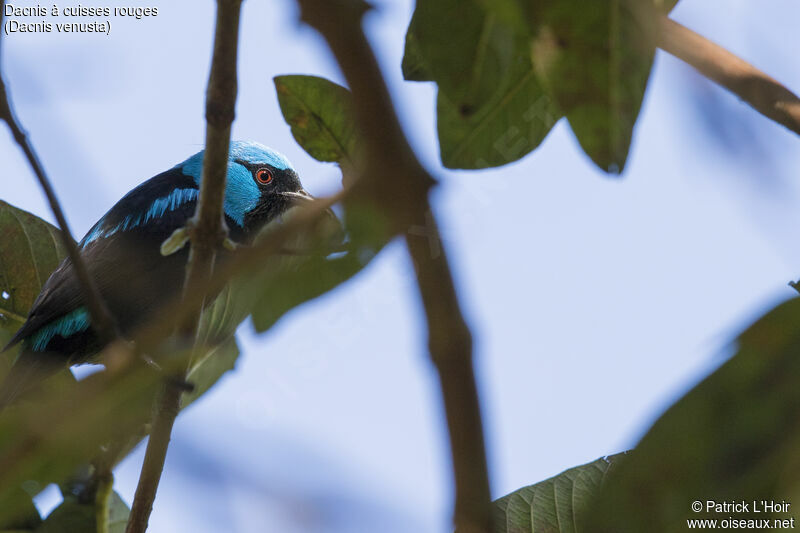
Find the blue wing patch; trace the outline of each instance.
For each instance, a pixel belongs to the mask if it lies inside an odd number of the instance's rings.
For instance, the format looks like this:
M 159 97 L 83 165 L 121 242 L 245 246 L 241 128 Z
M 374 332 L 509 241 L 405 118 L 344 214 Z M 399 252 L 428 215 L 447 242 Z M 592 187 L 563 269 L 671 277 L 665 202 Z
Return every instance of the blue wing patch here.
M 80 247 L 84 248 L 89 244 L 97 239 L 109 237 L 120 231 L 125 231 L 145 224 L 151 220 L 159 217 L 168 211 L 174 210 L 186 203 L 198 199 L 199 190 L 192 188 L 176 189 L 169 194 L 153 201 L 146 211 L 135 214 L 126 215 L 120 222 L 112 227 L 106 227 L 104 219 L 100 220 L 81 241 Z
M 88 312 L 85 307 L 80 307 L 70 313 L 42 327 L 28 339 L 31 349 L 35 351 L 44 351 L 52 339 L 57 335 L 65 338 L 88 329 L 90 322 Z

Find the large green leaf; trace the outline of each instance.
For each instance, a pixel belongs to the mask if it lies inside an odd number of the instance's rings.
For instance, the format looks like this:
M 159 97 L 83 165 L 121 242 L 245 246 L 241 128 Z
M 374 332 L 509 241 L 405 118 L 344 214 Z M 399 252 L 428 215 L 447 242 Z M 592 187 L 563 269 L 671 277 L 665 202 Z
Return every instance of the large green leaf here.
M 274 81 L 281 110 L 297 142 L 315 159 L 326 162 L 336 162 L 353 167 L 357 146 L 357 142 L 352 112 L 352 100 L 350 92 L 345 88 L 326 79 L 314 76 L 298 75 L 277 76 Z
M 572 533 L 584 530 L 583 514 L 591 501 L 596 495 L 609 473 L 613 471 L 619 461 L 625 454 L 618 454 L 613 456 L 605 457 L 584 465 L 572 468 L 544 481 L 520 489 L 494 502 L 494 533 L 536 533 L 540 532 L 563 533 Z
M 344 207 L 344 233 L 348 239 L 346 250 L 337 254 L 330 254 L 331 247 L 344 244 L 341 223 L 329 217 L 323 220 L 319 226 L 295 237 L 286 247 L 301 252 L 280 254 L 267 259 L 257 274 L 239 282 L 244 288 L 242 298 L 252 298 L 252 316 L 256 330 L 265 331 L 288 311 L 335 288 L 362 270 L 389 240 L 390 234 L 384 215 L 358 202 L 348 202 Z M 347 89 L 322 78 L 311 76 L 280 76 L 274 79 L 281 109 L 297 142 L 313 157 L 322 161 L 337 162 L 345 173 L 345 185 L 348 185 L 348 171 L 356 171 L 362 156 L 352 105 L 352 95 Z M 270 233 L 278 224 L 273 224 L 262 231 L 262 238 Z M 283 219 L 289 219 L 294 213 L 289 213 Z
M 0 270 L 0 349 L 6 344 L 25 320 L 29 310 L 40 291 L 43 284 L 65 255 L 58 229 L 41 219 L 29 213 L 0 200 Z M 6 364 L 10 358 L 4 357 Z
M 548 0 L 532 3 L 531 24 L 531 55 L 537 75 L 570 122 L 571 127 L 583 149 L 600 168 L 616 174 L 623 170 L 654 57 L 657 26 L 656 11 L 651 3 L 638 0 L 614 0 L 589 4 L 579 0 Z
M 497 80 L 504 79 L 518 52 L 518 43 L 515 32 L 499 22 L 494 14 L 488 12 L 471 0 L 418 0 L 408 31 L 406 41 L 406 52 L 403 62 L 404 77 L 410 80 L 430 79 L 438 84 L 440 92 L 466 117 L 478 112 L 494 95 L 498 88 Z
M 406 36 L 406 46 L 403 62 L 404 78 L 415 81 L 435 81 L 438 85 L 437 113 L 441 158 L 445 167 L 476 169 L 503 165 L 521 158 L 539 145 L 560 115 L 534 73 L 530 60 L 529 47 L 524 17 L 519 16 L 522 5 L 515 0 L 505 0 L 489 7 L 487 0 L 419 0 Z
M 654 0 L 656 4 L 634 0 L 615 0 L 590 4 L 576 0 L 443 0 L 419 0 L 407 36 L 403 69 L 407 80 L 433 80 L 439 85 L 438 110 L 438 129 L 443 164 L 457 168 L 479 168 L 498 166 L 518 159 L 538 146 L 556 120 L 565 115 L 585 153 L 605 171 L 616 173 L 623 171 L 655 52 L 658 9 L 669 10 L 674 0 Z
M 637 446 L 635 453 L 623 462 L 606 484 L 587 517 L 590 524 L 584 531 L 624 533 L 686 531 L 689 519 L 790 519 L 797 514 L 794 507 L 800 500 L 800 340 L 800 299 L 794 299 L 779 306 L 748 329 L 740 338 L 737 354 L 672 406 L 652 427 Z M 763 501 L 790 502 L 794 505 L 784 513 L 754 512 L 751 504 L 750 513 L 706 512 L 707 500 L 757 502 Z M 702 511 L 694 512 L 690 506 L 699 500 Z
M 520 55 L 515 59 L 512 67 L 498 83 L 498 89 L 489 101 L 475 113 L 465 115 L 440 89 L 437 102 L 438 130 L 442 163 L 450 168 L 477 169 L 504 165 L 525 156 L 542 142 L 559 117 L 559 112 L 555 109 L 549 96 L 545 94 L 537 78 L 527 55 Z

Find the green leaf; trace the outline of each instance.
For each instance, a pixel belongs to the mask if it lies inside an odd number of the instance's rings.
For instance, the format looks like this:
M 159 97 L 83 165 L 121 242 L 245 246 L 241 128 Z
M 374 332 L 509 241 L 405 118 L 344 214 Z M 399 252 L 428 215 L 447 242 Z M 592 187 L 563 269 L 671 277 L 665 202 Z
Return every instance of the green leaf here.
M 351 241 L 348 252 L 329 254 L 330 244 L 331 230 L 316 230 L 297 236 L 289 246 L 304 253 L 289 255 L 277 255 L 267 259 L 257 277 L 244 283 L 248 290 L 257 300 L 253 308 L 253 323 L 258 331 L 264 331 L 277 322 L 279 318 L 292 309 L 335 288 L 362 270 L 377 254 L 388 241 L 388 228 L 382 224 L 383 215 L 365 206 L 348 205 L 345 222 Z M 267 227 L 263 235 L 267 235 L 273 228 Z M 334 244 L 340 242 L 334 233 Z
M 0 533 L 5 533 L 16 530 L 23 531 L 32 531 L 42 523 L 41 517 L 33 502 L 31 495 L 20 489 L 16 489 L 19 506 L 13 516 L 7 516 L 5 520 L 0 520 Z
M 503 79 L 510 68 L 518 51 L 518 45 L 515 32 L 499 22 L 493 13 L 489 13 L 472 0 L 418 0 L 406 37 L 407 50 L 402 64 L 405 79 L 431 79 L 437 83 L 440 91 L 463 115 L 468 116 L 480 110 L 498 90 L 497 80 Z
M 36 531 L 36 533 L 93 533 L 97 531 L 94 506 L 82 504 L 72 501 L 65 501 L 56 508 L 52 512 Z
M 559 112 L 555 109 L 549 96 L 545 94 L 534 72 L 527 55 L 520 55 L 515 61 L 513 66 L 499 84 L 498 90 L 488 103 L 476 113 L 466 115 L 440 91 L 437 105 L 438 131 L 442 163 L 449 168 L 477 169 L 500 166 L 522 158 L 539 145 L 559 118 Z
M 264 331 L 274 324 L 286 313 L 301 304 L 332 290 L 361 271 L 387 243 L 391 235 L 385 215 L 359 203 L 350 202 L 345 205 L 344 232 L 349 238 L 347 251 L 330 255 L 331 248 L 341 244 L 344 237 L 339 219 L 325 218 L 320 226 L 296 237 L 287 247 L 300 253 L 281 253 L 267 259 L 257 275 L 234 281 L 233 288 L 239 300 L 248 302 L 248 309 L 252 309 L 253 323 L 258 331 Z M 347 89 L 322 78 L 311 76 L 280 76 L 274 79 L 281 109 L 297 141 L 311 156 L 319 160 L 338 162 L 347 179 L 347 171 L 357 168 L 361 150 L 353 111 L 352 96 Z M 277 222 L 262 230 L 261 239 L 275 229 Z M 282 218 L 288 219 L 294 214 L 290 212 Z
M 532 38 L 531 55 L 535 70 L 543 84 L 565 114 L 580 144 L 589 157 L 604 171 L 618 173 L 623 170 L 654 57 L 657 15 L 652 3 L 638 0 L 614 0 L 589 7 L 581 0 L 549 0 L 532 4 L 531 34 Z
M 60 232 L 56 227 L 30 213 L 22 210 L 0 200 L 0 283 L 0 350 L 6 345 L 25 321 L 30 310 L 44 283 L 66 254 L 61 241 Z M 0 382 L 5 377 L 17 356 L 19 349 L 15 348 L 0 354 Z M 64 370 L 46 381 L 43 387 L 67 385 L 75 381 L 69 370 Z
M 670 13 L 674 8 L 678 1 L 679 0 L 653 0 L 654 5 L 658 11 L 664 14 Z
M 614 0 L 591 6 L 577 0 L 419 0 L 407 34 L 403 69 L 406 79 L 435 81 L 439 85 L 438 110 L 438 129 L 443 164 L 453 168 L 479 168 L 498 166 L 519 159 L 538 146 L 556 120 L 565 115 L 585 153 L 606 172 L 620 173 L 624 168 L 654 56 L 658 9 L 668 10 L 675 3 L 671 0 L 656 0 L 652 3 L 635 0 Z M 532 72 L 524 63 L 533 62 Z
M 357 143 L 352 112 L 352 96 L 346 88 L 320 77 L 300 75 L 277 76 L 274 80 L 280 106 L 286 121 L 291 127 L 292 133 L 298 143 L 315 159 L 326 162 L 337 162 L 353 167 Z
M 186 380 L 194 386 L 193 392 L 185 394 L 181 397 L 181 409 L 186 407 L 208 391 L 211 387 L 219 381 L 225 373 L 234 368 L 240 352 L 235 337 L 231 336 L 228 340 L 211 349 L 205 351 L 201 357 L 193 363 Z
M 318 256 L 309 258 L 292 271 L 280 272 L 262 284 L 261 291 L 263 296 L 253 314 L 253 321 L 257 331 L 265 331 L 277 322 L 280 317 L 300 304 L 311 300 L 333 289 L 360 271 L 365 266 L 352 254 L 347 254 L 343 257 L 331 259 Z
M 587 516 L 592 526 L 585 531 L 624 533 L 686 531 L 688 519 L 762 518 L 789 519 L 797 513 L 794 504 L 800 501 L 800 382 L 800 299 L 793 299 L 777 307 L 743 333 L 738 342 L 738 353 L 677 402 L 653 425 L 630 456 L 608 481 Z M 793 503 L 789 513 L 747 513 L 705 513 L 706 500 L 725 501 L 784 501 Z M 695 501 L 700 501 L 704 511 L 693 513 L 690 506 Z
M 515 29 L 523 33 L 529 33 L 530 27 L 530 23 L 534 18 L 535 2 L 528 0 L 475 0 L 488 11 L 491 12 L 506 24 Z M 674 8 L 679 0 L 652 0 L 653 6 L 662 13 L 667 14 Z
M 78 471 L 80 465 L 88 463 L 97 455 L 100 448 L 108 443 L 126 441 L 134 429 L 143 427 L 150 418 L 153 399 L 161 387 L 163 376 L 147 365 L 140 363 L 122 372 L 113 373 L 103 372 L 89 376 L 68 389 L 43 391 L 35 403 L 21 402 L 7 408 L 0 419 L 0 521 L 16 517 L 26 501 L 17 488 L 26 483 L 44 487 L 51 483 L 60 483 Z M 186 357 L 172 357 L 160 358 L 159 363 L 165 373 L 174 372 L 186 365 Z
M 408 81 L 417 81 L 421 82 L 433 80 L 433 76 L 426 65 L 420 47 L 419 42 L 414 32 L 410 28 L 406 35 L 405 49 L 401 67 L 404 79 Z
M 573 533 L 577 531 L 584 531 L 585 524 L 582 519 L 583 513 L 604 482 L 608 473 L 615 469 L 618 462 L 626 454 L 619 454 L 602 458 L 587 464 L 572 468 L 544 481 L 520 489 L 495 501 L 493 515 L 494 533 L 533 533 L 542 531 L 556 533 Z
M 444 165 L 450 168 L 476 169 L 500 166 L 520 159 L 538 146 L 561 115 L 538 79 L 531 65 L 525 13 L 525 5 L 516 0 L 505 0 L 495 3 L 488 0 L 419 0 L 407 33 L 403 69 L 405 78 L 409 80 L 430 80 L 438 83 L 437 116 L 441 158 Z
M 505 24 L 517 32 L 527 36 L 528 34 L 528 22 L 530 18 L 530 8 L 529 3 L 518 0 L 476 0 L 487 12 L 492 14 Z
M 125 531 L 130 513 L 130 509 L 129 508 L 116 491 L 113 490 L 109 507 L 108 522 L 108 533 L 125 533 Z
M 8 342 L 27 317 L 28 312 L 44 283 L 65 255 L 60 239 L 59 230 L 43 220 L 29 213 L 0 200 L 0 280 L 0 349 Z M 3 358 L 8 364 L 8 357 Z
M 44 522 L 36 529 L 34 533 L 93 533 L 98 531 L 97 522 L 97 507 L 93 504 L 80 503 L 71 499 L 67 499 L 54 509 Z M 109 533 L 124 533 L 130 511 L 128 507 L 118 494 L 114 490 L 110 497 L 108 512 L 108 520 L 105 531 Z

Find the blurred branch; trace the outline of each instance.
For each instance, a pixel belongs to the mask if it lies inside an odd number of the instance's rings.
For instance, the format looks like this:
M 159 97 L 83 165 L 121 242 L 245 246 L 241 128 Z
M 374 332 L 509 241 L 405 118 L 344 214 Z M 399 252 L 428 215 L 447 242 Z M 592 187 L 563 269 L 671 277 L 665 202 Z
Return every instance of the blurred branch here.
M 776 80 L 727 50 L 671 19 L 663 16 L 658 46 L 697 69 L 700 73 L 731 91 L 763 115 L 784 126 L 795 133 L 800 134 L 800 99 L 792 92 Z
M 302 20 L 320 32 L 332 50 L 352 90 L 357 120 L 367 147 L 361 180 L 354 185 L 362 196 L 378 204 L 391 218 L 396 231 L 405 233 L 408 249 L 415 266 L 419 288 L 427 317 L 430 354 L 439 374 L 450 436 L 456 495 L 454 522 L 462 533 L 487 533 L 491 527 L 490 492 L 479 400 L 473 372 L 471 335 L 461 314 L 453 281 L 428 198 L 428 192 L 434 180 L 418 161 L 403 132 L 373 52 L 363 32 L 361 21 L 369 6 L 361 0 L 298 0 Z
M 202 179 L 196 212 L 188 224 L 191 243 L 184 290 L 185 297 L 191 294 L 190 288 L 207 284 L 211 277 L 216 255 L 228 235 L 223 216 L 223 208 L 232 123 L 234 119 L 237 88 L 236 71 L 241 0 L 217 0 L 217 13 L 212 62 L 206 97 L 206 117 L 207 127 Z M 180 397 L 185 388 L 186 368 L 177 379 L 168 380 L 159 400 L 126 532 L 131 533 L 145 533 L 163 468 L 174 422 L 180 409 Z M 189 314 L 180 326 L 183 334 L 195 335 L 203 303 L 202 299 L 189 309 Z
M 420 221 L 405 238 L 413 261 L 428 323 L 430 353 L 437 368 L 447 417 L 457 496 L 455 512 L 455 524 L 459 533 L 472 533 L 490 531 L 490 519 L 488 505 L 490 499 L 488 472 L 479 401 L 472 362 L 472 340 L 470 332 L 459 309 L 457 296 L 434 217 L 431 213 L 417 210 Z
M 108 309 L 102 296 L 80 255 L 78 247 L 73 237 L 50 181 L 33 146 L 19 122 L 8 94 L 1 66 L 2 55 L 0 52 L 0 118 L 7 123 L 15 140 L 25 155 L 44 192 L 61 231 L 60 237 L 76 275 L 84 296 L 86 305 L 90 315 L 92 328 L 96 331 L 101 340 L 109 342 L 119 337 L 116 324 Z M 3 19 L 5 4 L 4 0 L 0 2 L 0 29 L 3 27 Z M 0 45 L 3 40 L 0 30 Z

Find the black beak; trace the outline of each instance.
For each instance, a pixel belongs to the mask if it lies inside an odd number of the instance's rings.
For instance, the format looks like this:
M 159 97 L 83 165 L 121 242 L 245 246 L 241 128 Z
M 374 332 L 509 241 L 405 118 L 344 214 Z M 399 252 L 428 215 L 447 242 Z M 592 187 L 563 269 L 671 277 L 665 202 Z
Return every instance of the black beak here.
M 300 189 L 299 191 L 293 192 L 285 192 L 279 193 L 283 196 L 290 199 L 294 203 L 298 205 L 314 200 L 314 197 L 304 189 Z

